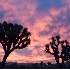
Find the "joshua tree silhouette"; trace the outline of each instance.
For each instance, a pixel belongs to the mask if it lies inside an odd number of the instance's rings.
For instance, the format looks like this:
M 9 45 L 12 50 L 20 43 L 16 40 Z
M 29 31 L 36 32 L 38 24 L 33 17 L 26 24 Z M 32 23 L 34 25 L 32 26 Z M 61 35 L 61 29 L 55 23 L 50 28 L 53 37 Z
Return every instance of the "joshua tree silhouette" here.
M 56 37 L 52 37 L 52 42 L 49 43 L 51 44 L 47 44 L 46 43 L 45 48 L 46 46 L 45 51 L 51 54 L 52 56 L 53 54 L 57 63 L 60 68 L 63 68 L 64 62 L 65 61 L 70 60 L 70 46 L 68 41 L 66 40 L 60 41 L 60 36 L 58 34 Z M 62 62 L 60 66 L 59 59 L 60 57 L 62 60 Z M 62 48 L 60 55 L 59 52 L 60 52 L 58 48 L 59 47 L 61 46 L 61 50 Z M 50 47 L 53 51 L 53 52 L 50 51 Z
M 47 62 L 48 68 L 50 68 L 51 64 L 51 62 Z
M 43 62 L 42 60 L 40 63 L 41 67 L 42 67 L 44 63 Z
M 23 28 L 23 26 L 16 24 L 11 23 L 7 23 L 5 20 L 3 23 L 0 23 L 0 43 L 2 44 L 5 54 L 3 58 L 2 64 L 1 68 L 4 68 L 6 60 L 10 53 L 14 51 L 14 49 L 22 49 L 28 46 L 29 43 L 30 45 L 30 40 L 29 36 L 31 35 L 30 32 L 29 33 L 27 28 Z

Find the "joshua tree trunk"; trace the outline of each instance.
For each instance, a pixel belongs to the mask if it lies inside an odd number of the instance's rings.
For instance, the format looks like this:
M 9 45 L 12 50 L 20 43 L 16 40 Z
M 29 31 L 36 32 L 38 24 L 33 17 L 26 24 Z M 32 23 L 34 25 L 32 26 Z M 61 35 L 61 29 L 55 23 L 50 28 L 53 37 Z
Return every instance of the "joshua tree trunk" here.
M 59 68 L 60 68 L 59 58 L 54 57 L 56 58 L 55 59 L 57 63 Z
M 63 69 L 64 65 L 64 61 L 63 59 L 61 64 L 59 63 L 58 65 L 60 69 Z
M 3 58 L 3 59 L 2 63 L 1 68 L 4 69 L 6 60 L 9 55 L 10 54 L 5 54 Z
M 64 64 L 64 59 L 62 59 L 61 69 L 62 68 L 63 70 Z

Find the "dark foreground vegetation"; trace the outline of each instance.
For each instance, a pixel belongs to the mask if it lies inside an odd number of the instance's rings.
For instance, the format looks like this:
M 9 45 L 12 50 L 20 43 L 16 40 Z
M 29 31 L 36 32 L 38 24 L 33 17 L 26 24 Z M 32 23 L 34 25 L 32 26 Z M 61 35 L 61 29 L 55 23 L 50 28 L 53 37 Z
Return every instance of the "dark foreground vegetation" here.
M 46 63 L 14 63 L 16 62 L 12 63 L 14 62 L 10 62 L 5 64 L 5 69 L 60 69 L 57 64 L 51 64 L 49 61 L 46 65 Z M 64 62 L 64 66 L 63 69 L 70 69 L 70 62 L 66 62 L 65 64 Z M 1 62 L 0 64 L 1 65 Z M 0 67 L 1 69 L 1 66 Z
M 0 67 L 1 69 L 6 68 L 11 68 L 9 69 L 14 68 L 20 69 L 18 68 L 23 69 L 27 69 L 25 68 L 29 69 L 33 68 L 31 69 L 41 69 L 54 68 L 52 69 L 57 68 L 63 69 L 64 68 L 69 68 L 70 66 L 70 62 L 66 62 L 66 61 L 70 61 L 70 45 L 68 41 L 66 40 L 61 40 L 59 35 L 55 36 L 57 37 L 52 37 L 52 41 L 48 44 L 46 44 L 44 48 L 45 48 L 45 52 L 50 54 L 54 56 L 55 58 L 55 60 L 57 64 L 54 64 L 48 63 L 48 65 L 44 64 L 43 62 L 34 64 L 20 64 L 14 63 L 10 65 L 8 64 L 10 63 L 6 63 L 6 60 L 9 55 L 16 49 L 23 49 L 27 47 L 28 47 L 28 46 L 31 42 L 30 38 L 28 37 L 32 34 L 28 31 L 28 28 L 24 28 L 23 26 L 16 24 L 11 23 L 7 23 L 5 20 L 4 22 L 0 23 L 0 43 L 2 46 L 5 54 L 4 55 L 2 62 L 0 63 Z M 61 58 L 61 61 L 62 59 L 61 63 L 59 62 Z M 61 52 L 60 54 L 60 50 L 61 48 Z M 49 51 L 51 50 L 54 52 Z

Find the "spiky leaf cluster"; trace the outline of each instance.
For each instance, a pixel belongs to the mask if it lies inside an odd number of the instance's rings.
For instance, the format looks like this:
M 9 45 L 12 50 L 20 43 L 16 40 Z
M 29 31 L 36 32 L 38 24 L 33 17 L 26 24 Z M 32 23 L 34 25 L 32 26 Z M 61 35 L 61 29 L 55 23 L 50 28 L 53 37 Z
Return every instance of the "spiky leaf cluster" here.
M 3 23 L 0 23 L 0 42 L 2 45 L 5 52 L 6 53 L 8 53 L 9 51 L 9 53 L 13 51 L 15 49 L 20 49 L 25 48 L 29 43 L 30 45 L 30 40 L 29 35 L 30 37 L 30 31 L 29 33 L 27 28 L 23 28 L 23 26 L 16 24 L 11 23 L 7 23 L 5 20 Z
M 70 60 L 70 46 L 68 41 L 66 40 L 60 41 L 60 36 L 58 34 L 56 37 L 52 37 L 52 42 L 49 43 L 51 44 L 46 44 L 45 47 L 46 47 L 45 50 L 47 52 L 53 55 L 54 55 L 55 58 L 59 60 L 60 57 L 63 61 L 65 61 Z M 60 45 L 62 50 L 60 55 L 59 56 L 59 51 L 58 47 L 60 47 Z M 50 51 L 50 47 L 53 51 L 53 52 Z

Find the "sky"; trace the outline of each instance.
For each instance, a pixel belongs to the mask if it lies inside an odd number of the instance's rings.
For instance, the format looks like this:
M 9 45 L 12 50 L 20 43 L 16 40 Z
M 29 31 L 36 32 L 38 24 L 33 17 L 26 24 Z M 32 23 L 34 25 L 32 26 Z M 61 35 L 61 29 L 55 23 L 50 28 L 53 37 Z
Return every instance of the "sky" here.
M 7 62 L 11 62 L 26 63 L 33 63 L 40 62 L 42 61 L 47 63 L 48 62 L 56 63 L 55 62 L 54 56 L 50 55 L 50 54 L 45 52 L 44 49 L 45 51 L 45 44 L 49 43 L 51 41 L 51 37 L 53 36 L 60 35 L 61 39 L 63 40 L 67 39 L 70 43 L 70 0 L 0 0 L 0 22 L 7 21 L 8 23 L 11 22 L 15 24 L 16 23 L 28 28 L 28 31 L 32 32 L 31 33 L 31 44 L 26 48 L 19 50 L 19 49 L 12 52 L 7 59 Z M 0 61 L 2 61 L 4 54 L 4 52 L 2 48 L 2 46 L 0 43 Z

